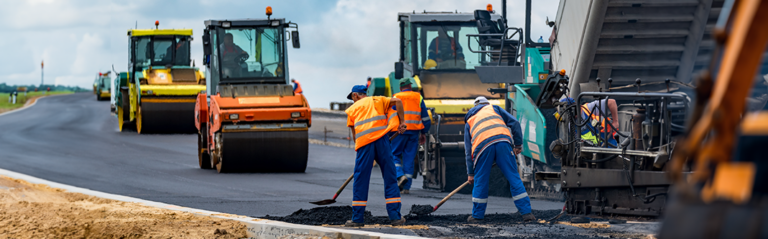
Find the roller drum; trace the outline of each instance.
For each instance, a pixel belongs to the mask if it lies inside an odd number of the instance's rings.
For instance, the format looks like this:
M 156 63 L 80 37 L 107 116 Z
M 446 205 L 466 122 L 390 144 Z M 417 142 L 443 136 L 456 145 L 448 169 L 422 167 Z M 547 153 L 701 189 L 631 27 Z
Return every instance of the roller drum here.
M 308 159 L 308 130 L 298 130 L 296 131 L 257 131 L 235 132 L 223 132 L 221 135 L 221 161 L 222 172 L 305 172 Z
M 142 102 L 141 106 L 141 133 L 193 133 L 197 132 L 195 125 L 194 113 L 195 101 L 190 102 Z

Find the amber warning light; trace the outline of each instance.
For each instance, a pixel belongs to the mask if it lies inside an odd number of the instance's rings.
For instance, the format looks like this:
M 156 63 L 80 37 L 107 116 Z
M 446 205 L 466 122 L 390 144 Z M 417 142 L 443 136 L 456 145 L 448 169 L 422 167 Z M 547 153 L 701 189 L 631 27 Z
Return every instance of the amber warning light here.
M 159 20 L 156 20 L 155 23 L 156 29 L 158 29 L 159 25 Z
M 266 14 L 267 16 L 271 16 L 272 14 L 272 10 L 271 6 L 267 6 L 266 10 Z
M 560 69 L 562 70 L 558 73 L 562 76 L 565 76 L 566 72 L 566 70 L 564 69 Z
M 488 10 L 486 11 L 493 12 L 493 8 L 492 4 L 487 4 L 486 9 Z

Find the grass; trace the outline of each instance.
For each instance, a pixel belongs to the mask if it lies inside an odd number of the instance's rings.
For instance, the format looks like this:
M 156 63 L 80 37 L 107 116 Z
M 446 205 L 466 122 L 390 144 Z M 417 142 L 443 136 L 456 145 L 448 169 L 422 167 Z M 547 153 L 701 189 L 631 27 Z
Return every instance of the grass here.
M 26 96 L 21 92 L 18 94 L 16 104 L 12 104 L 8 99 L 10 93 L 0 93 L 0 113 L 12 110 L 24 106 L 26 102 L 42 96 L 48 95 L 69 94 L 74 93 L 71 91 L 51 91 L 44 94 L 46 92 L 28 92 Z

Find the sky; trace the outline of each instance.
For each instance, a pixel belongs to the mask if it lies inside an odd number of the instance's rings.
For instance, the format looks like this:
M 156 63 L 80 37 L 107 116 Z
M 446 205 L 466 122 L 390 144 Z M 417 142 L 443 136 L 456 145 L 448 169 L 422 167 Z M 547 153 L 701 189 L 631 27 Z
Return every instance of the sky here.
M 0 59 L 0 83 L 13 84 L 39 84 L 41 79 L 40 62 L 45 60 L 45 83 L 89 88 L 98 73 L 110 70 L 127 71 L 128 43 L 127 30 L 136 27 L 145 29 L 154 28 L 155 19 L 160 22 L 160 28 L 193 28 L 192 59 L 201 67 L 202 51 L 201 37 L 205 19 L 265 18 L 264 9 L 268 6 L 273 7 L 273 17 L 282 18 L 299 24 L 301 49 L 288 49 L 290 76 L 300 81 L 305 95 L 313 108 L 326 108 L 331 101 L 348 101 L 344 98 L 354 84 L 364 84 L 367 77 L 383 77 L 392 72 L 399 55 L 397 13 L 416 11 L 448 11 L 471 12 L 491 4 L 500 12 L 501 0 L 328 0 L 237 1 L 233 0 L 163 1 L 149 0 L 115 1 L 55 0 L 2 0 L 3 6 L 0 10 L 0 36 L 0 51 L 6 56 Z M 534 0 L 533 4 L 531 37 L 535 40 L 540 36 L 548 37 L 552 30 L 544 24 L 546 17 L 554 20 L 559 0 Z M 524 27 L 525 0 L 507 0 L 508 26 Z

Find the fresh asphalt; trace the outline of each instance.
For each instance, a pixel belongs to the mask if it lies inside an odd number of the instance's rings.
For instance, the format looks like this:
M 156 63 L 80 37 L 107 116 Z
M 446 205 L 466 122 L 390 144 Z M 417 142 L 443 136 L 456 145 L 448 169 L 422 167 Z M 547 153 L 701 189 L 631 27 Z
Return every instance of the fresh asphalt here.
M 41 98 L 33 107 L 0 116 L 0 168 L 10 170 L 61 183 L 94 190 L 182 206 L 248 216 L 285 216 L 301 208 L 306 209 L 316 206 L 307 202 L 331 198 L 336 190 L 353 171 L 355 153 L 352 149 L 310 144 L 307 173 L 287 174 L 219 174 L 214 170 L 199 170 L 196 153 L 197 143 L 195 134 L 159 135 L 139 135 L 135 132 L 118 132 L 116 118 L 109 112 L 109 101 L 96 101 L 95 96 L 89 93 L 76 94 Z M 410 195 L 401 195 L 403 203 L 402 213 L 407 214 L 412 204 L 436 205 L 447 193 L 420 189 L 421 178 L 415 181 Z M 379 169 L 375 168 L 372 176 L 367 209 L 377 216 L 386 216 L 382 179 Z M 335 129 L 333 142 L 347 143 L 339 138 L 345 135 L 344 120 L 316 117 L 310 130 L 310 137 L 322 140 L 324 128 Z M 471 195 L 456 195 L 439 209 L 438 214 L 466 214 L 471 212 Z M 489 201 L 488 213 L 507 213 L 516 211 L 512 199 L 491 197 Z M 532 200 L 533 209 L 561 209 L 563 203 Z M 352 200 L 350 184 L 333 206 L 350 205 Z

